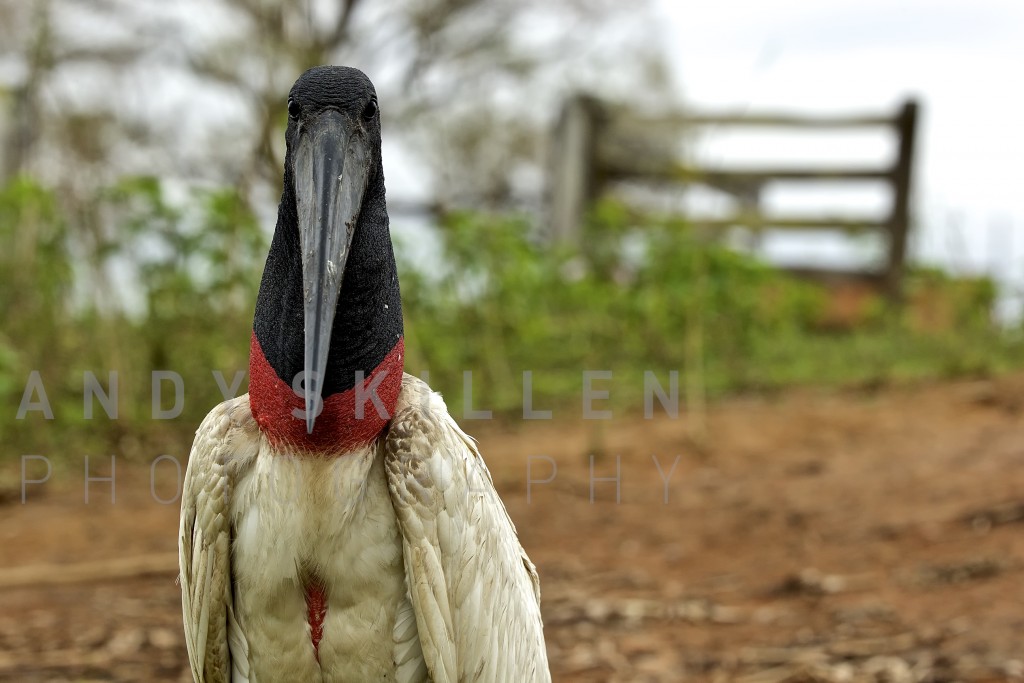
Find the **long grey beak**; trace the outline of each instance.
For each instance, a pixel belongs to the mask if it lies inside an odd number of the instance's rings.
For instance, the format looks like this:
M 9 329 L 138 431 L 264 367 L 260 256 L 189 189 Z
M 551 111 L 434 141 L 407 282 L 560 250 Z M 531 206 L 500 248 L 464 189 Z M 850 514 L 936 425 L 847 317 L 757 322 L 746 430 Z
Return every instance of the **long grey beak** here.
M 307 433 L 313 433 L 315 420 L 322 410 L 322 394 L 334 317 L 345 269 L 367 182 L 369 155 L 365 134 L 338 112 L 327 109 L 302 129 L 296 152 L 294 178 L 297 203 L 303 273 L 305 342 L 304 369 L 304 392 Z

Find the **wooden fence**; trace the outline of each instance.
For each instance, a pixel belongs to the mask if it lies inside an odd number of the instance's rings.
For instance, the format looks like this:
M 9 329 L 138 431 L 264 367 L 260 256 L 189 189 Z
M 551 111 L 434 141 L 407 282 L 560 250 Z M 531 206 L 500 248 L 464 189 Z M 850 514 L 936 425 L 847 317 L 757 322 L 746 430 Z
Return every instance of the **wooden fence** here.
M 555 131 L 551 172 L 550 235 L 554 241 L 579 244 L 586 212 L 610 182 L 626 180 L 707 186 L 734 196 L 739 210 L 732 215 L 717 219 L 693 218 L 692 223 L 713 228 L 743 225 L 756 231 L 763 228 L 796 229 L 832 228 L 848 232 L 879 231 L 888 236 L 888 256 L 882 271 L 847 273 L 809 268 L 797 269 L 802 274 L 822 278 L 851 277 L 873 283 L 895 298 L 899 296 L 910 224 L 910 193 L 918 104 L 907 100 L 894 115 L 813 117 L 782 114 L 723 113 L 713 114 L 676 113 L 654 117 L 642 117 L 625 110 L 616 110 L 587 95 L 578 95 L 566 101 Z M 873 128 L 887 127 L 898 137 L 897 154 L 891 163 L 868 167 L 713 168 L 682 164 L 675 152 L 683 135 L 707 126 L 790 128 L 804 130 Z M 891 185 L 892 201 L 888 215 L 881 220 L 856 218 L 842 215 L 823 215 L 804 217 L 766 216 L 760 206 L 764 188 L 777 181 L 881 181 Z

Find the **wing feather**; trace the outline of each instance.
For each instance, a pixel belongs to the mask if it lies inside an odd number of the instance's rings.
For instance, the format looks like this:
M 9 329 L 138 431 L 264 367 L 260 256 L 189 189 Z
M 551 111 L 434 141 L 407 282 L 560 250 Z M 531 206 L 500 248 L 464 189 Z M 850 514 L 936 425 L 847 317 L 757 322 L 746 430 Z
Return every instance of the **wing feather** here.
M 251 459 L 244 456 L 253 454 L 258 447 L 258 432 L 250 412 L 247 395 L 220 404 L 210 412 L 199 428 L 190 455 L 183 488 L 179 535 L 179 569 L 185 637 L 193 678 L 198 683 L 241 683 L 248 680 L 248 661 L 239 661 L 238 653 L 246 654 L 247 648 L 244 636 L 234 618 L 230 558 L 231 533 L 229 511 L 231 489 L 241 470 Z
M 550 680 L 539 604 L 540 594 L 536 571 L 520 544 L 513 524 L 499 498 L 474 441 L 457 426 L 439 397 L 421 381 L 406 374 L 398 407 L 383 446 L 389 487 L 403 537 L 407 583 L 426 665 L 435 683 L 479 681 L 519 683 Z

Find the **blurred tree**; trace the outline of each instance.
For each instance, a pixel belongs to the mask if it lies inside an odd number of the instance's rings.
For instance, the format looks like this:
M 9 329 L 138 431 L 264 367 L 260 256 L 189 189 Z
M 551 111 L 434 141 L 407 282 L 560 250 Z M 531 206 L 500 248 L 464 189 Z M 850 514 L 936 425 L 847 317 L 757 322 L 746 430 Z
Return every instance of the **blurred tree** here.
M 621 6 L 608 0 L 418 0 L 273 2 L 266 0 L 43 0 L 1 0 L 0 80 L 6 80 L 10 118 L 3 152 L 5 177 L 26 169 L 64 186 L 91 177 L 110 185 L 122 173 L 181 178 L 237 186 L 246 197 L 275 201 L 284 147 L 280 132 L 286 120 L 286 91 L 298 73 L 318 63 L 347 63 L 366 69 L 378 84 L 390 139 L 402 139 L 437 176 L 436 188 L 445 188 L 443 200 L 463 204 L 507 204 L 523 183 L 539 191 L 540 134 L 555 114 L 560 93 L 574 87 L 618 90 L 635 97 L 665 80 L 651 18 L 642 5 Z M 96 169 L 97 175 L 81 174 L 84 167 Z
M 84 170 L 107 162 L 103 141 L 107 128 L 114 124 L 117 108 L 98 109 L 75 98 L 75 86 L 66 91 L 57 85 L 89 71 L 99 72 L 105 78 L 116 78 L 137 62 L 146 50 L 142 35 L 134 34 L 131 39 L 99 39 L 88 32 L 69 27 L 68 3 L 40 0 L 26 2 L 4 0 L 0 6 L 0 67 L 7 112 L 0 154 L 3 182 L 23 172 L 41 176 L 57 184 L 71 183 L 74 177 L 82 178 Z M 85 91 L 89 84 L 79 82 L 76 87 Z M 84 0 L 82 6 L 95 4 Z

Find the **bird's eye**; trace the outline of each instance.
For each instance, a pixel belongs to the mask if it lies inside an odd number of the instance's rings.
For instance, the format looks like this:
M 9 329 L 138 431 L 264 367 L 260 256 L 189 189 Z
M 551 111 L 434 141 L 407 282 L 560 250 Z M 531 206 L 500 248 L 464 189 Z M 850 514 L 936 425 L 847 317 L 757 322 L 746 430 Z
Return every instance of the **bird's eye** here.
M 378 111 L 378 107 L 376 98 L 372 98 L 366 105 L 362 113 L 362 117 L 366 120 L 370 120 L 376 115 Z
M 301 113 L 301 106 L 293 99 L 289 98 L 287 108 L 288 106 L 288 113 L 290 118 L 297 120 Z

